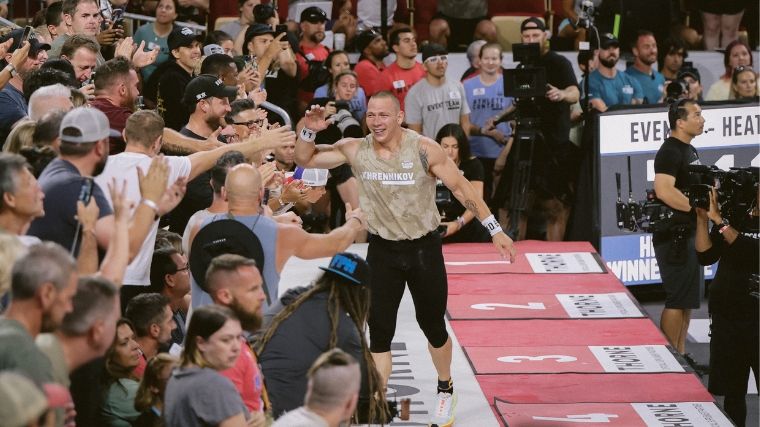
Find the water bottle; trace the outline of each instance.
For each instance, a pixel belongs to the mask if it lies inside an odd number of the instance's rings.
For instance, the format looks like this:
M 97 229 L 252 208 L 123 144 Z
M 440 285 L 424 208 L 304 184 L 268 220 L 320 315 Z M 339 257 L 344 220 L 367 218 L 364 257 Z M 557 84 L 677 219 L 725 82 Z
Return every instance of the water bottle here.
M 360 33 L 366 30 L 368 27 L 364 25 L 363 20 L 359 19 L 357 25 L 357 33 Z

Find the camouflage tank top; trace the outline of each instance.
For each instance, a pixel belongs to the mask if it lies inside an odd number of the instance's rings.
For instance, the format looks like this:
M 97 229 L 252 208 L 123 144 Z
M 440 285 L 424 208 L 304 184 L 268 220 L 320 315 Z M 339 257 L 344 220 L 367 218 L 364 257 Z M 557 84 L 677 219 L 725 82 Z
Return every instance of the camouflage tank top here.
M 384 159 L 378 156 L 373 147 L 375 138 L 371 134 L 360 141 L 352 166 L 352 170 L 357 179 L 360 205 L 368 221 L 368 231 L 385 239 L 395 241 L 416 239 L 425 235 L 440 225 L 440 216 L 435 204 L 436 179 L 428 175 L 420 159 L 419 147 L 420 135 L 413 131 L 407 130 L 400 150 L 393 159 Z

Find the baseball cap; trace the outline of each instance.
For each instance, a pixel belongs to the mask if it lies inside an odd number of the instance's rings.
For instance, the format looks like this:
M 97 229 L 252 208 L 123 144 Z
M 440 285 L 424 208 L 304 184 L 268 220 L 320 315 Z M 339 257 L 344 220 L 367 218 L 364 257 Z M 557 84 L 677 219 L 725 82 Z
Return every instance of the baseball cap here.
M 701 82 L 700 74 L 698 70 L 696 68 L 692 67 L 685 67 L 681 69 L 680 68 L 679 73 L 677 78 L 680 80 L 687 76 L 691 77 L 697 81 Z
M 11 53 L 15 51 L 19 46 L 18 42 L 22 36 L 25 28 L 19 28 L 10 32 L 3 37 L 2 42 L 4 43 L 11 39 L 14 39 L 10 49 L 8 49 L 7 53 Z M 42 43 L 38 40 L 33 32 L 30 32 L 28 42 L 30 43 L 30 47 L 29 52 L 35 52 L 42 49 L 44 50 L 48 50 L 52 47 L 46 43 Z
M 423 63 L 429 58 L 435 56 L 443 55 L 447 55 L 448 53 L 447 49 L 441 45 L 434 43 L 430 43 L 423 48 L 422 55 L 422 59 Z
M 312 187 L 317 187 L 326 185 L 328 178 L 328 169 L 304 169 L 298 166 L 297 165 L 295 172 L 293 176 L 294 179 L 301 179 L 305 185 Z
M 327 21 L 327 16 L 325 11 L 320 8 L 316 6 L 312 6 L 303 10 L 300 17 L 300 22 L 306 21 L 312 23 L 323 22 Z
M 210 292 L 205 280 L 206 272 L 212 260 L 222 254 L 236 254 L 256 261 L 256 265 L 262 275 L 265 263 L 265 257 L 263 247 L 259 239 L 250 228 L 237 220 L 227 219 L 214 221 L 201 228 L 194 239 L 191 247 L 189 264 L 192 277 L 204 292 Z
M 521 27 L 521 33 L 529 29 L 538 29 L 542 31 L 546 31 L 547 29 L 543 21 L 536 17 L 530 17 L 522 22 Z
M 607 48 L 611 45 L 619 46 L 619 42 L 617 38 L 613 35 L 609 33 L 599 34 L 599 42 L 602 49 L 606 49 Z M 595 41 L 593 44 L 596 45 Z
M 0 417 L 3 421 L 3 425 L 14 427 L 26 426 L 33 420 L 37 419 L 47 408 L 47 400 L 44 393 L 32 380 L 21 374 L 14 372 L 2 372 L 0 375 Z
M 184 104 L 193 105 L 203 99 L 214 97 L 221 98 L 226 97 L 228 98 L 237 96 L 238 88 L 233 86 L 225 86 L 222 80 L 216 76 L 208 74 L 201 74 L 191 80 L 186 88 L 183 99 Z
M 328 267 L 318 267 L 325 271 L 339 276 L 357 284 L 369 287 L 371 282 L 371 270 L 369 265 L 363 258 L 356 254 L 348 252 L 342 252 L 335 255 L 332 259 Z
M 70 392 L 60 384 L 48 383 L 38 386 L 33 380 L 18 372 L 5 371 L 0 374 L 0 418 L 3 426 L 14 427 L 26 426 L 32 421 L 38 419 L 45 410 L 62 407 L 72 401 Z
M 198 41 L 199 43 L 203 41 L 203 35 L 198 35 L 191 29 L 187 27 L 177 26 L 171 32 L 168 37 L 167 44 L 170 51 L 175 50 L 181 47 L 190 47 L 193 41 Z
M 110 137 L 120 138 L 121 134 L 117 131 L 110 128 L 109 120 L 105 114 L 96 108 L 84 107 L 71 109 L 64 117 L 61 124 L 59 134 L 61 141 L 71 143 L 88 143 L 98 141 Z M 78 135 L 65 134 L 65 131 L 77 131 Z
M 368 45 L 372 43 L 375 39 L 383 36 L 377 32 L 372 29 L 363 32 L 358 35 L 356 44 L 358 52 L 361 54 Z
M 246 44 L 253 38 L 260 35 L 269 34 L 274 35 L 275 33 L 271 26 L 266 24 L 254 23 L 255 24 L 249 25 L 245 33 L 245 38 L 244 40 Z
M 203 55 L 205 56 L 209 56 L 215 54 L 224 54 L 224 49 L 220 46 L 217 44 L 210 44 L 203 47 Z

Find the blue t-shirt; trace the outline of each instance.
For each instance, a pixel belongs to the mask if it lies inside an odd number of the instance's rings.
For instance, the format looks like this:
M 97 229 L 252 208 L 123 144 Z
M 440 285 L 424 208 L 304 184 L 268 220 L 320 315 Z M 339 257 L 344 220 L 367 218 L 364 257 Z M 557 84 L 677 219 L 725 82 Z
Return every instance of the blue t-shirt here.
M 656 70 L 652 69 L 653 74 L 651 75 L 645 74 L 638 70 L 634 67 L 630 66 L 625 71 L 626 74 L 637 80 L 641 87 L 643 92 L 643 95 L 647 100 L 649 104 L 657 104 L 663 95 L 665 80 L 664 76 Z
M 463 84 L 466 96 L 470 109 L 470 123 L 483 127 L 488 119 L 492 118 L 508 107 L 514 102 L 513 98 L 504 96 L 503 76 L 501 74 L 495 83 L 489 86 L 483 84 L 479 75 L 464 81 Z M 498 157 L 504 147 L 488 136 L 470 136 L 471 153 L 477 157 L 493 159 Z M 497 124 L 497 129 L 509 137 L 512 132 L 511 126 L 507 121 Z
M 168 46 L 168 35 L 164 37 L 158 37 L 155 33 L 152 23 L 147 23 L 136 30 L 133 37 L 134 43 L 139 46 L 142 41 L 145 41 L 145 46 L 144 51 L 152 51 L 156 47 L 160 47 L 156 60 L 153 64 L 147 66 L 140 69 L 144 80 L 147 82 L 152 73 L 156 70 L 158 66 L 168 60 L 170 53 Z
M 589 100 L 598 99 L 602 99 L 607 107 L 620 104 L 625 105 L 630 105 L 633 99 L 643 99 L 643 93 L 640 85 L 637 80 L 626 74 L 618 70 L 614 78 L 610 79 L 602 75 L 599 70 L 596 70 L 589 75 Z
M 4 143 L 7 137 L 10 133 L 14 124 L 27 115 L 27 105 L 23 93 L 9 83 L 0 91 L 0 142 Z
M 43 170 L 38 182 L 45 196 L 43 202 L 45 217 L 35 219 L 32 223 L 27 234 L 35 236 L 44 241 L 53 241 L 63 246 L 66 250 L 70 250 L 73 242 L 78 222 L 74 217 L 77 213 L 77 201 L 82 188 L 83 178 L 78 169 L 68 161 L 56 158 Z M 92 195 L 99 209 L 99 218 L 114 214 L 102 190 L 97 183 L 93 183 Z M 82 240 L 78 238 L 77 246 L 73 254 L 78 257 L 79 245 Z
M 349 108 L 361 124 L 363 117 L 367 110 L 367 105 L 366 96 L 363 88 L 358 87 L 355 95 L 349 102 Z M 324 85 L 317 88 L 314 94 L 314 98 L 328 98 L 327 89 L 327 85 Z

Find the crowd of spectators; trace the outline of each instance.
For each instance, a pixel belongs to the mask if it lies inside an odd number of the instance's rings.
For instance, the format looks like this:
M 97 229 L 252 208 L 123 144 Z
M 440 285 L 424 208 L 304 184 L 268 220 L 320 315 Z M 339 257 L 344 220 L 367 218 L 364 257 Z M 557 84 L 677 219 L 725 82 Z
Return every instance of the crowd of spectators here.
M 29 412 L 15 426 L 37 422 L 106 426 L 266 425 L 292 410 L 274 425 L 301 425 L 321 416 L 331 426 L 352 416 L 359 400 L 368 401 L 372 416 L 386 417 L 384 392 L 365 339 L 369 300 L 367 262 L 345 251 L 352 242 L 366 242 L 367 233 L 353 169 L 345 164 L 329 169 L 302 169 L 294 159 L 296 132 L 304 132 L 304 111 L 323 109 L 331 124 L 316 135 L 316 143 L 331 144 L 345 138 L 383 133 L 382 119 L 367 111 L 367 101 L 375 94 L 397 98 L 400 105 L 399 125 L 435 140 L 505 224 L 520 222 L 517 238 L 525 238 L 527 215 L 513 218 L 506 193 L 515 163 L 510 153 L 515 143 L 514 99 L 504 95 L 503 49 L 484 0 L 462 8 L 459 1 L 439 1 L 427 44 L 418 43 L 416 30 L 391 19 L 383 25 L 370 1 L 360 0 L 354 17 L 350 1 L 336 1 L 331 20 L 318 6 L 304 7 L 299 16 L 289 13 L 286 31 L 273 4 L 238 0 L 238 18 L 205 35 L 177 22 L 205 23 L 219 8 L 210 0 L 143 0 L 139 6 L 116 0 L 65 0 L 49 4 L 38 16 L 36 30 L 22 41 L 23 28 L 1 31 L 0 112 L 0 259 L 0 397 L 12 389 L 29 389 Z M 617 105 L 667 102 L 669 98 L 703 99 L 700 71 L 686 62 L 688 43 L 659 29 L 629 28 L 618 37 L 602 32 L 578 60 L 588 71 L 588 106 L 599 113 Z M 547 240 L 563 240 L 579 171 L 577 145 L 570 141 L 570 127 L 589 117 L 579 113 L 583 89 L 566 58 L 551 51 L 545 21 L 531 17 L 521 25 L 521 41 L 541 45 L 537 65 L 547 68 L 547 90 L 540 102 L 542 140 L 534 170 L 543 178 L 531 187 L 530 201 L 544 210 Z M 758 81 L 749 44 L 737 39 L 728 17 L 718 45 L 725 46 L 724 71 L 704 95 L 705 100 L 758 99 Z M 488 231 L 438 181 L 440 232 L 445 242 L 490 242 Z M 289 258 L 312 259 L 336 255 L 317 283 L 280 294 L 279 280 Z M 118 8 L 156 16 L 129 37 L 110 19 Z M 448 76 L 449 53 L 465 49 L 472 66 L 459 81 Z M 572 24 L 580 12 L 577 2 L 565 1 L 567 20 L 560 27 L 560 36 L 579 37 Z M 324 44 L 327 30 L 347 35 L 344 51 Z M 635 61 L 623 73 L 617 66 L 623 49 L 631 52 Z M 719 10 L 705 9 L 705 25 L 712 22 Z M 0 417 L 17 413 L 3 400 Z M 714 31 L 705 29 L 705 44 L 715 44 Z M 359 62 L 352 68 L 349 52 L 359 52 Z M 348 263 L 359 270 L 342 271 Z

